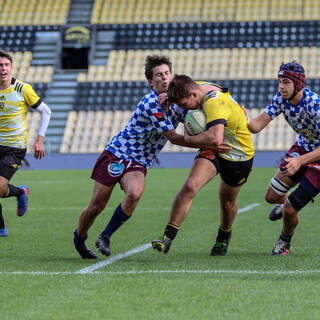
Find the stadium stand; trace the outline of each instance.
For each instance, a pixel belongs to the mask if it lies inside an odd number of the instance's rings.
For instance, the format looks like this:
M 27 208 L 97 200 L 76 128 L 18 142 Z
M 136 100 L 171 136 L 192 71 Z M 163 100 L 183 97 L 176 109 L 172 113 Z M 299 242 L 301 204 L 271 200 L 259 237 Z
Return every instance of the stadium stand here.
M 52 120 L 47 133 L 47 148 L 49 152 L 74 153 L 100 152 L 106 143 L 125 123 L 139 100 L 149 88 L 144 76 L 144 59 L 149 54 L 166 54 L 172 58 L 175 73 L 187 73 L 196 79 L 216 82 L 229 88 L 233 96 L 248 108 L 251 116 L 260 112 L 267 105 L 277 89 L 276 72 L 282 61 L 297 60 L 305 66 L 308 88 L 320 92 L 320 67 L 318 62 L 320 33 L 320 3 L 316 0 L 222 0 L 218 1 L 204 0 L 70 0 L 0 0 L 2 10 L 0 14 L 0 47 L 13 53 L 15 74 L 19 79 L 32 83 L 41 97 L 45 99 L 53 110 Z M 76 27 L 89 29 L 88 69 L 64 69 L 62 59 L 66 45 L 66 29 Z M 285 150 L 296 138 L 283 119 L 279 118 L 271 123 L 264 132 L 254 136 L 254 142 L 257 150 Z M 29 143 L 34 138 L 33 125 L 38 119 L 36 113 L 28 115 L 29 129 Z M 73 57 L 77 58 L 77 50 L 85 46 L 79 42 L 73 44 Z M 165 151 L 190 151 L 186 148 L 178 148 L 167 144 Z

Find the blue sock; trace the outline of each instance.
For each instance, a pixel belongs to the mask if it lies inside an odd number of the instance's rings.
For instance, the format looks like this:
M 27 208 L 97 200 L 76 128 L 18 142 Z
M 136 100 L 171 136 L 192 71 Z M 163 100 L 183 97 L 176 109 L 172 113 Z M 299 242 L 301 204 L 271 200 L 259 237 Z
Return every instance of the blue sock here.
M 105 229 L 102 233 L 102 235 L 106 235 L 110 238 L 113 233 L 126 221 L 131 217 L 127 215 L 126 215 L 122 209 L 121 206 L 121 204 L 119 204 L 119 206 L 115 209 L 114 213 Z

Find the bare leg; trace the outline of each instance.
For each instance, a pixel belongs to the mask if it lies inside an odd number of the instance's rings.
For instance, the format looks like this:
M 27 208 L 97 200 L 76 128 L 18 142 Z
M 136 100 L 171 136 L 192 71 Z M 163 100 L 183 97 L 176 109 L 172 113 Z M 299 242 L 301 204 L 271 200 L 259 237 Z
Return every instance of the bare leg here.
M 169 223 L 174 225 L 180 227 L 183 222 L 187 216 L 189 212 L 194 198 L 201 188 L 215 177 L 217 173 L 215 166 L 209 161 L 202 158 L 200 158 L 195 160 L 194 164 L 188 177 L 182 188 L 177 195 L 172 206 L 170 218 Z
M 94 222 L 97 216 L 102 212 L 109 200 L 114 186 L 106 186 L 96 181 L 95 182 L 92 197 L 88 206 L 82 212 L 78 220 L 77 233 L 80 237 L 84 237 Z
M 240 190 L 241 186 L 237 187 L 231 187 L 226 184 L 225 184 L 223 180 L 221 180 L 219 192 L 220 208 L 220 229 L 225 230 L 230 230 L 231 228 L 237 213 L 238 207 L 237 200 L 237 196 Z
M 300 218 L 299 217 L 299 212 L 294 209 L 288 201 L 286 201 L 284 206 L 283 213 L 283 233 L 288 236 L 294 235 L 293 234 L 294 232 L 296 227 L 299 223 Z
M 121 205 L 122 209 L 128 216 L 132 215 L 144 191 L 145 185 L 145 177 L 143 173 L 139 171 L 133 171 L 125 174 L 121 181 L 122 188 L 124 189 L 125 193 L 125 197 L 122 202 Z

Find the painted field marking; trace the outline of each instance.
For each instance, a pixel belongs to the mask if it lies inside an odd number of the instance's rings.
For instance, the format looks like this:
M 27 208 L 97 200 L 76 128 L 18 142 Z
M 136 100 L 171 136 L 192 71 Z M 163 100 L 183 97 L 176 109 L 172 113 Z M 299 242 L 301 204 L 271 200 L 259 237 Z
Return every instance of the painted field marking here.
M 149 243 L 140 246 L 124 253 L 119 254 L 105 260 L 92 265 L 82 269 L 78 270 L 77 273 L 90 273 L 96 270 L 104 267 L 122 259 L 132 255 L 146 250 L 151 247 L 151 243 Z M 238 213 L 242 212 L 247 211 L 261 204 L 255 203 L 238 210 Z
M 75 274 L 82 274 L 95 273 L 95 270 L 102 268 L 115 262 L 127 257 L 146 250 L 151 248 L 151 243 L 145 244 L 125 252 L 121 253 L 89 266 L 81 269 L 75 272 L 48 272 L 48 273 L 40 271 L 28 272 L 17 271 L 11 272 L 0 272 L 0 274 L 20 274 L 39 275 L 43 275 L 48 274 L 52 275 Z M 255 203 L 238 210 L 237 214 L 238 213 L 250 210 L 255 207 L 259 206 L 261 204 Z M 161 273 L 173 272 L 171 271 L 154 271 L 156 273 L 163 272 Z M 214 273 L 220 273 L 215 271 L 217 270 L 212 270 L 209 272 Z M 191 273 L 194 271 L 183 271 L 186 273 Z M 146 273 L 149 273 L 153 272 L 152 270 Z M 174 271 L 176 273 L 180 271 Z M 206 273 L 203 270 L 202 273 Z
M 250 205 L 245 207 L 238 210 L 237 213 L 238 214 L 242 212 L 248 211 L 258 206 L 260 206 L 260 203 L 254 203 Z
M 80 273 L 79 271 L 73 272 L 57 272 L 35 271 L 11 271 L 13 272 L 6 271 L 0 271 L 0 275 L 22 275 L 39 276 L 74 275 L 84 275 L 88 274 L 93 275 L 132 275 L 155 274 L 226 274 L 249 275 L 302 275 L 319 274 L 320 270 L 290 270 L 286 271 L 280 270 L 267 271 L 261 270 L 137 270 L 133 270 L 129 271 L 98 271 L 84 272 Z
M 56 210 L 65 211 L 71 211 L 76 210 L 81 211 L 85 206 L 77 207 L 62 207 L 64 208 L 58 207 L 31 207 L 30 206 L 28 210 L 34 210 L 36 211 L 41 210 L 41 211 L 45 210 L 49 210 L 58 211 Z M 260 204 L 258 203 L 254 203 L 250 205 L 243 208 L 239 209 L 237 213 L 247 211 L 255 207 L 260 206 Z M 138 209 L 141 211 L 149 211 L 155 209 L 151 207 L 143 207 Z M 208 210 L 212 208 L 208 207 L 193 207 L 193 209 L 200 210 Z M 168 207 L 161 207 L 163 208 L 158 208 L 163 211 L 167 211 L 171 209 Z M 111 207 L 107 207 L 103 210 L 109 211 L 113 211 L 115 209 Z M 16 210 L 16 207 L 7 207 L 6 210 Z
M 126 257 L 130 256 L 143 251 L 151 247 L 151 243 L 148 243 L 135 248 L 126 252 L 118 254 L 107 259 L 77 271 L 75 273 L 85 274 L 86 273 L 90 273 L 96 270 L 111 264 Z

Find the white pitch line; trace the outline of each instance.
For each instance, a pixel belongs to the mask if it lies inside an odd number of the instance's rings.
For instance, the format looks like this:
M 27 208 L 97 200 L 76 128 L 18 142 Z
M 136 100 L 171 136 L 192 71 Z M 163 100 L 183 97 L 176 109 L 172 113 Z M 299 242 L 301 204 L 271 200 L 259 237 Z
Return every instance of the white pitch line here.
M 29 207 L 29 210 L 35 210 L 33 211 L 41 210 L 41 211 L 45 210 L 49 210 L 58 211 L 56 210 L 65 211 L 81 210 L 85 207 L 84 206 L 80 207 L 63 207 L 65 208 L 57 207 L 45 207 L 47 208 L 39 207 Z M 255 203 L 246 207 L 239 209 L 237 213 L 247 211 L 255 207 L 260 206 L 260 204 L 259 203 Z M 193 207 L 194 210 L 201 210 L 199 211 L 205 210 L 209 210 L 212 208 L 208 207 Z M 149 211 L 155 208 L 147 207 L 143 207 L 138 209 L 141 211 Z M 167 211 L 171 209 L 168 207 L 161 207 L 163 208 L 158 208 L 163 211 Z M 108 207 L 104 209 L 107 211 L 112 211 L 115 209 L 111 207 Z M 7 210 L 16 210 L 16 207 L 8 207 Z
M 95 270 L 99 269 L 127 257 L 146 250 L 151 247 L 151 243 L 149 243 L 142 245 L 131 250 L 116 255 L 106 259 L 106 260 L 102 261 L 76 271 L 75 274 L 84 274 L 91 273 L 95 273 Z M 0 274 L 18 274 L 41 275 L 48 274 L 53 275 L 74 274 L 75 273 L 70 272 L 48 272 L 48 273 L 40 271 L 25 272 L 19 271 L 8 273 L 10 272 L 1 272 L 0 270 Z M 261 204 L 255 203 L 250 205 L 243 208 L 239 209 L 237 213 L 247 211 L 251 209 L 260 205 Z M 150 271 L 146 273 L 154 272 L 155 273 L 163 273 L 172 272 L 176 273 L 179 271 Z M 220 273 L 215 270 L 209 271 L 212 273 L 215 271 L 215 273 Z M 186 273 L 191 273 L 194 271 L 183 271 Z M 205 274 L 206 272 L 201 271 Z
M 74 272 L 57 272 L 35 271 L 16 271 L 10 272 L 4 271 L 0 271 L 0 275 L 28 275 L 32 276 L 63 275 L 81 275 L 85 274 L 98 275 L 132 275 L 155 274 L 226 274 L 249 275 L 303 275 L 316 274 L 320 273 L 320 270 L 290 270 L 286 271 L 280 270 L 267 271 L 261 270 L 137 270 L 132 270 L 130 271 L 100 271 L 84 272 L 82 273 L 78 271 Z
M 152 246 L 151 245 L 150 243 L 146 244 L 145 244 L 133 249 L 128 251 L 127 252 L 118 254 L 101 262 L 94 264 L 85 268 L 81 269 L 75 272 L 81 274 L 90 273 L 98 269 L 113 263 L 114 262 L 143 251 L 144 251 Z
M 252 209 L 258 206 L 260 206 L 260 203 L 254 203 L 250 205 L 245 207 L 238 210 L 237 214 L 239 214 L 239 213 L 247 211 Z
M 143 251 L 151 247 L 151 243 L 149 243 L 140 246 L 124 253 L 119 254 L 105 260 L 101 262 L 99 262 L 88 267 L 79 270 L 75 273 L 90 273 L 96 270 L 111 264 L 124 258 Z M 255 207 L 260 205 L 261 204 L 255 203 L 248 206 L 238 210 L 238 213 L 242 212 L 247 211 Z

